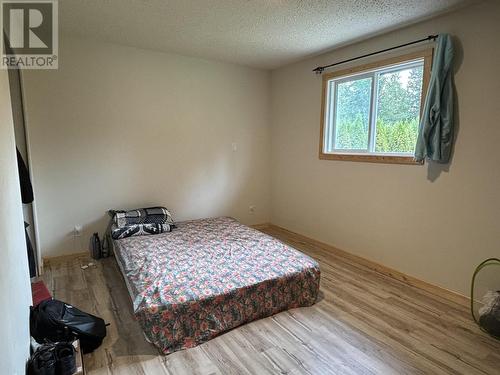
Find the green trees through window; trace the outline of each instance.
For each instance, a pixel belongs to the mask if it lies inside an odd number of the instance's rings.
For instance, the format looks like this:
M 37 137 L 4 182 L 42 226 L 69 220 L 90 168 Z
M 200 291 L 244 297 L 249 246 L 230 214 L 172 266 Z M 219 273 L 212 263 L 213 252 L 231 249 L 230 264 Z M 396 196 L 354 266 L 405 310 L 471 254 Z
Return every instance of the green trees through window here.
M 330 144 L 337 150 L 357 150 L 375 153 L 413 153 L 417 139 L 421 101 L 423 74 L 423 62 L 414 64 L 368 73 L 349 79 L 343 79 L 338 82 L 331 81 L 330 105 L 334 110 L 334 124 L 330 124 L 335 130 L 333 134 L 334 138 Z M 374 91 L 375 97 L 371 97 Z
M 336 117 L 335 122 L 336 124 L 335 145 L 337 149 L 356 150 L 360 149 L 365 151 L 368 147 L 369 125 L 371 99 L 372 77 L 369 78 L 359 79 L 337 83 Z

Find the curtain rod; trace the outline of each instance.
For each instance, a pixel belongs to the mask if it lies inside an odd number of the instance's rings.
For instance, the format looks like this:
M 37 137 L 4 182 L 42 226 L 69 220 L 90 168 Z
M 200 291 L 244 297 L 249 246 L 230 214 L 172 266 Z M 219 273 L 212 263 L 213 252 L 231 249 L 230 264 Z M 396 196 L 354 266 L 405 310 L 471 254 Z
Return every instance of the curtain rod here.
M 428 37 L 410 42 L 399 45 L 381 50 L 363 55 L 338 62 L 323 66 L 316 67 L 313 71 L 317 74 L 322 74 L 325 69 L 342 64 L 360 59 L 378 54 L 396 49 L 415 44 L 427 41 L 434 40 L 439 36 L 437 35 L 429 35 Z

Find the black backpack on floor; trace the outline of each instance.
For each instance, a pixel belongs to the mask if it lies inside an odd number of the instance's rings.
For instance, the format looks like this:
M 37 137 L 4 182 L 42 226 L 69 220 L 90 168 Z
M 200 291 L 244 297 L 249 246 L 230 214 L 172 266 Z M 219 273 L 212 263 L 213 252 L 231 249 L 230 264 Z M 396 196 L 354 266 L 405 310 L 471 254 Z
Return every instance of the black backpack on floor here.
M 103 319 L 82 311 L 69 304 L 56 300 L 45 300 L 35 307 L 31 307 L 30 318 L 30 327 L 31 335 L 38 343 L 66 341 L 71 341 L 75 339 L 79 339 L 83 353 L 89 353 L 100 346 L 106 334 L 106 325 Z

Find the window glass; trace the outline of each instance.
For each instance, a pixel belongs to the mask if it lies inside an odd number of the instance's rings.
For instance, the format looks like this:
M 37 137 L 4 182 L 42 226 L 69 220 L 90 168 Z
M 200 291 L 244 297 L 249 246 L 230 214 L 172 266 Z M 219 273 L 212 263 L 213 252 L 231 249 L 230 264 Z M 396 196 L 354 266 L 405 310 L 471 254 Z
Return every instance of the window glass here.
M 421 96 L 423 73 L 423 66 L 421 65 L 408 69 L 403 69 L 385 73 L 378 74 L 378 88 L 375 131 L 375 152 L 386 153 L 413 153 L 415 148 L 417 138 L 420 116 Z
M 368 150 L 368 144 L 370 113 L 370 108 L 372 84 L 372 77 L 364 78 L 341 82 L 336 85 L 335 128 L 335 149 L 344 150 Z

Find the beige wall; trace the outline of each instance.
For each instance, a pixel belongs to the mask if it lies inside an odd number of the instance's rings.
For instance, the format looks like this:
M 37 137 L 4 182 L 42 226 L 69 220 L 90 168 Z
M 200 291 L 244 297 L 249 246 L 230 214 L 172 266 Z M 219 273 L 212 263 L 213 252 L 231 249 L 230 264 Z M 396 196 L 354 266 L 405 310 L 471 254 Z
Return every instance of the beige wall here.
M 171 209 L 176 220 L 181 220 L 229 214 L 248 224 L 267 222 L 270 217 L 270 136 L 269 132 L 270 104 L 269 73 L 244 67 L 72 38 L 62 38 L 60 45 L 59 71 L 26 71 L 23 78 L 32 164 L 40 246 L 43 257 L 86 250 L 91 233 L 98 230 L 102 233 L 107 223 L 106 210 L 113 208 L 130 208 L 154 205 L 164 205 Z M 84 236 L 74 238 L 71 232 L 76 224 L 84 225 Z M 255 213 L 249 213 L 249 205 L 256 206 Z M 236 153 L 231 149 L 234 141 L 237 147 Z
M 500 153 L 500 80 L 497 76 L 500 58 L 498 39 L 500 32 L 500 1 L 490 1 L 435 19 L 276 70 L 272 74 L 272 222 L 438 285 L 467 295 L 473 267 L 488 256 L 500 256 Z M 453 161 L 449 167 L 392 165 L 318 160 L 321 86 L 321 77 L 310 73 L 316 66 L 341 60 L 440 32 L 448 32 L 459 39 L 456 78 L 458 97 L 459 129 Z
M 31 303 L 31 296 L 23 219 L 15 145 L 14 129 L 7 71 L 0 69 L 0 214 L 0 296 L 2 300 L 0 308 L 0 372 L 4 374 L 21 375 L 25 373 L 25 367 L 29 352 L 30 339 L 29 332 L 29 307 Z

